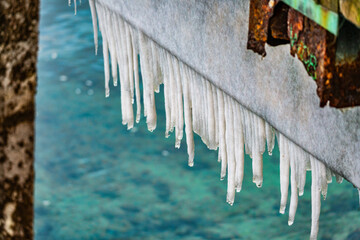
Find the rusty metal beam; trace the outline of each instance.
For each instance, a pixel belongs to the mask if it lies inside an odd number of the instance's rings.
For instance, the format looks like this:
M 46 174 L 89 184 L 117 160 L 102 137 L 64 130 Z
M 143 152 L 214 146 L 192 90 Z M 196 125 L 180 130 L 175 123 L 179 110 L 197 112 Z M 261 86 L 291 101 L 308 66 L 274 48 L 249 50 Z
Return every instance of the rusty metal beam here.
M 336 36 L 300 12 L 293 8 L 286 8 L 282 2 L 273 1 L 274 4 L 270 4 L 271 1 L 261 0 L 252 0 L 250 5 L 249 28 L 249 39 L 247 47 L 264 56 L 266 55 L 265 48 L 265 42 L 273 46 L 290 42 L 290 51 L 292 55 L 297 57 L 303 64 L 307 72 L 317 82 L 317 93 L 320 98 L 320 106 L 324 107 L 328 102 L 330 106 L 338 108 L 351 107 L 360 105 L 360 30 L 348 21 L 341 17 L 341 27 L 338 36 Z

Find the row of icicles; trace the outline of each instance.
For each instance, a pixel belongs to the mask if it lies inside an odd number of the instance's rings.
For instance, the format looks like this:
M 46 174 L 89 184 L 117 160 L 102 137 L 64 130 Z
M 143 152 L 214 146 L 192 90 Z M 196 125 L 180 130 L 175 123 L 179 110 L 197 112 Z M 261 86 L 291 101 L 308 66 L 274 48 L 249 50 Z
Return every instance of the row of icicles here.
M 310 239 L 316 239 L 318 234 L 321 200 L 320 193 L 326 198 L 327 186 L 335 175 L 337 182 L 342 183 L 342 177 L 334 173 L 321 162 L 303 150 L 274 129 L 264 120 L 245 108 L 236 101 L 154 42 L 138 30 L 129 25 L 121 16 L 108 9 L 95 0 L 89 0 L 93 24 L 95 48 L 96 55 L 98 48 L 98 22 L 102 36 L 105 78 L 105 96 L 109 96 L 110 71 L 115 87 L 119 76 L 121 96 L 122 123 L 130 129 L 140 121 L 141 103 L 138 56 L 140 56 L 143 92 L 143 109 L 149 131 L 153 131 L 156 127 L 157 117 L 155 105 L 155 93 L 159 92 L 160 84 L 164 84 L 164 91 L 166 122 L 165 138 L 175 129 L 175 147 L 179 149 L 185 129 L 189 167 L 194 165 L 194 147 L 193 132 L 197 133 L 209 149 L 218 150 L 218 160 L 221 164 L 220 178 L 224 180 L 227 172 L 227 202 L 232 206 L 235 198 L 235 192 L 240 192 L 244 174 L 244 150 L 252 159 L 253 181 L 258 187 L 262 187 L 263 177 L 263 165 L 262 156 L 265 150 L 265 142 L 270 156 L 275 145 L 275 135 L 277 135 L 280 152 L 280 188 L 281 192 L 280 213 L 285 214 L 290 178 L 291 188 L 288 225 L 293 225 L 298 202 L 298 197 L 303 195 L 306 177 L 306 171 L 311 171 L 312 180 L 311 189 L 312 221 Z M 75 13 L 76 15 L 76 0 L 74 0 Z M 137 105 L 134 113 L 133 104 Z M 111 61 L 111 72 L 110 68 L 109 57 Z

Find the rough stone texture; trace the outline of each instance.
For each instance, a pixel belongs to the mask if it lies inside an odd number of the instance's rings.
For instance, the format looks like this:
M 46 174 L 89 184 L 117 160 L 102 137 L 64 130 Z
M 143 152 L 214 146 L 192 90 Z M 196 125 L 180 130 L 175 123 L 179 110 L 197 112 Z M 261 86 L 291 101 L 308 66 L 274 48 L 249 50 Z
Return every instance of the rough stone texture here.
M 319 108 L 319 101 L 316 95 L 316 84 L 308 75 L 301 62 L 289 55 L 289 45 L 274 47 L 266 46 L 267 57 L 263 59 L 258 54 L 246 49 L 248 28 L 249 0 L 228 0 L 224 1 L 212 0 L 190 0 L 186 1 L 176 0 L 97 0 L 102 4 L 120 15 L 132 25 L 139 29 L 163 47 L 231 96 L 235 98 L 238 102 L 266 120 L 284 135 L 323 162 L 358 187 L 360 186 L 360 108 L 357 107 L 343 111 L 327 107 Z
M 0 5 L 0 240 L 7 239 L 33 239 L 33 201 L 34 179 L 34 97 L 36 90 L 36 67 L 38 40 L 39 0 L 1 0 Z

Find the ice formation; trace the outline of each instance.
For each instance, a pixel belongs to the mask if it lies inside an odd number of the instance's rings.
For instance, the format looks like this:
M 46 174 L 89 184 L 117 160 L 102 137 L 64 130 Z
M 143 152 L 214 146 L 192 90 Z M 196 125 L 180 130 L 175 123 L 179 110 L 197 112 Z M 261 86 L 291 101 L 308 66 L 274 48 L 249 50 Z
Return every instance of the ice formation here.
M 294 221 L 298 203 L 298 197 L 303 195 L 306 177 L 306 171 L 312 170 L 312 182 L 311 186 L 312 208 L 311 239 L 316 239 L 318 231 L 321 200 L 320 193 L 325 199 L 327 191 L 327 184 L 331 182 L 333 176 L 336 175 L 337 181 L 341 182 L 342 178 L 335 174 L 322 163 L 277 131 L 266 121 L 242 106 L 234 99 L 207 80 L 149 38 L 141 31 L 133 27 L 118 15 L 94 0 L 89 0 L 92 17 L 94 33 L 95 52 L 97 53 L 98 45 L 97 23 L 102 34 L 105 80 L 105 97 L 109 96 L 110 74 L 116 87 L 118 78 L 120 82 L 122 122 L 130 130 L 134 125 L 134 115 L 133 104 L 136 103 L 135 122 L 139 122 L 141 109 L 138 54 L 141 61 L 143 109 L 149 131 L 153 131 L 156 127 L 157 118 L 155 106 L 155 92 L 159 92 L 159 85 L 164 83 L 164 91 L 166 122 L 165 137 L 175 130 L 175 147 L 179 148 L 185 131 L 189 166 L 194 166 L 194 147 L 193 132 L 198 134 L 209 149 L 218 150 L 218 160 L 221 164 L 220 178 L 224 179 L 227 174 L 227 192 L 226 201 L 233 206 L 236 192 L 240 192 L 244 174 L 244 153 L 249 154 L 252 159 L 253 181 L 257 187 L 261 187 L 263 180 L 263 161 L 262 156 L 265 150 L 265 143 L 270 156 L 275 145 L 275 135 L 277 135 L 280 151 L 280 184 L 281 196 L 279 213 L 285 214 L 289 185 L 290 184 L 290 199 L 288 225 L 292 225 Z
M 78 14 L 77 13 L 77 0 L 74 0 L 74 15 Z M 69 0 L 68 1 L 68 6 L 71 6 L 71 2 L 73 1 Z M 81 6 L 81 0 L 79 2 Z

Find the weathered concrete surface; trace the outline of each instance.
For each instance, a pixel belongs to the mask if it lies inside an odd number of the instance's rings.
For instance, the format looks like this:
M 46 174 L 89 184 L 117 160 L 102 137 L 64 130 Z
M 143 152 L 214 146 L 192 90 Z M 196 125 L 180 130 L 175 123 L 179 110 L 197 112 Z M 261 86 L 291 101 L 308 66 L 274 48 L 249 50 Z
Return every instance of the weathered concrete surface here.
M 38 35 L 39 1 L 35 0 L 1 0 L 0 5 L 0 239 L 33 239 L 33 220 L 34 158 L 34 97 L 36 90 L 36 68 Z
M 263 59 L 252 51 L 246 50 L 249 9 L 249 0 L 228 0 L 224 1 L 212 0 L 190 0 L 186 1 L 174 0 L 97 0 L 103 5 L 123 16 L 129 23 L 143 31 L 151 38 L 175 55 L 224 91 L 238 100 L 241 104 L 262 117 L 291 140 L 313 155 L 354 184 L 360 188 L 360 108 L 356 107 L 343 112 L 329 107 L 320 108 L 318 99 L 316 95 L 316 84 L 307 74 L 300 61 L 290 56 L 289 51 L 290 46 L 267 47 L 267 57 Z

